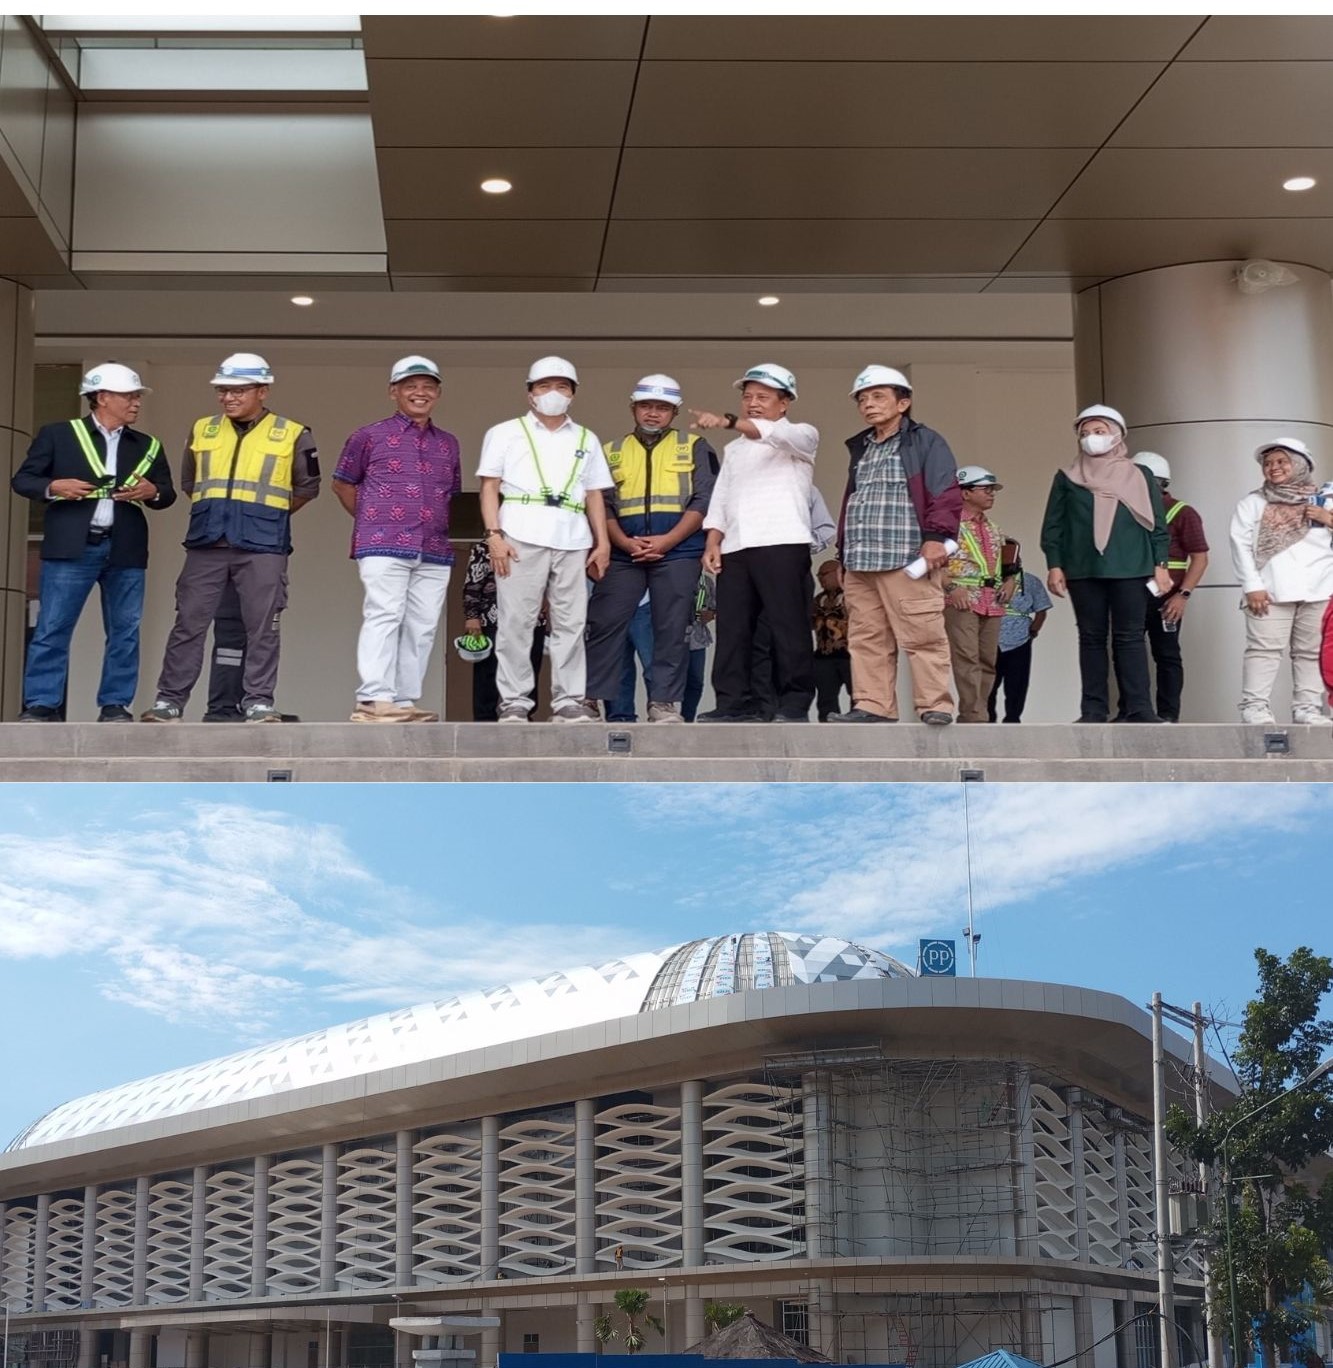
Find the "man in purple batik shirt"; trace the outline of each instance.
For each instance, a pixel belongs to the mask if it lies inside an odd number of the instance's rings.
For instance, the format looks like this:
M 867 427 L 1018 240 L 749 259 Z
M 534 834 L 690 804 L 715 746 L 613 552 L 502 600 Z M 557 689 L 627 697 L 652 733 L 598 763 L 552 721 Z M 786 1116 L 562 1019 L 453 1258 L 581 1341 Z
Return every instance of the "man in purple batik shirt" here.
M 360 680 L 352 722 L 436 722 L 439 714 L 416 707 L 446 596 L 454 554 L 448 535 L 450 501 L 461 490 L 461 465 L 458 439 L 430 421 L 443 389 L 438 367 L 425 357 L 407 356 L 391 369 L 389 392 L 397 411 L 393 416 L 359 429 L 348 438 L 332 477 L 335 496 L 354 519 L 351 557 L 356 560 L 366 596 L 356 658 Z

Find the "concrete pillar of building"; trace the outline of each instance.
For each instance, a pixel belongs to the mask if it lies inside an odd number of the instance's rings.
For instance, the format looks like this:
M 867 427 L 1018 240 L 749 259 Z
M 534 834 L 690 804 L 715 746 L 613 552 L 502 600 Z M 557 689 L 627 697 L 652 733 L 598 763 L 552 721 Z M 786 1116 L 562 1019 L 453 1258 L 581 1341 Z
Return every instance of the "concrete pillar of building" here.
M 500 1323 L 498 1327 L 483 1329 L 481 1337 L 481 1349 L 478 1360 L 478 1368 L 496 1368 L 498 1357 L 504 1346 L 505 1314 L 503 1310 L 496 1309 L 491 1312 L 499 1317 Z
M 136 1179 L 132 1273 L 132 1305 L 145 1305 L 147 1300 L 147 1274 L 150 1204 L 150 1178 L 142 1174 Z
M 334 1368 L 334 1354 L 333 1333 L 327 1325 L 319 1328 L 317 1334 L 317 1368 Z
M 320 1287 L 323 1292 L 335 1291 L 337 1283 L 337 1214 L 338 1148 L 336 1144 L 327 1143 L 322 1146 L 321 1222 L 320 1257 Z
M 86 1327 L 78 1330 L 78 1347 L 77 1368 L 97 1368 L 97 1357 L 98 1331 Z
M 704 1260 L 703 1155 L 703 1099 L 704 1085 L 701 1080 L 688 1080 L 681 1085 L 680 1114 L 681 1176 L 681 1220 L 682 1264 L 687 1267 L 701 1266 Z
M 1067 1116 L 1070 1138 L 1072 1192 L 1074 1208 L 1076 1254 L 1079 1262 L 1088 1262 L 1090 1250 L 1085 1146 L 1083 1122 L 1083 1094 L 1081 1089 L 1072 1087 L 1066 1091 Z
M 1073 1298 L 1073 1319 L 1074 1343 L 1076 1358 L 1074 1368 L 1093 1368 L 1093 1326 L 1092 1305 L 1090 1296 L 1076 1294 Z
M 575 1270 L 579 1275 L 597 1272 L 596 1253 L 596 1105 L 594 1099 L 582 1098 L 575 1102 Z
M 273 1335 L 268 1332 L 251 1332 L 248 1337 L 247 1358 L 247 1368 L 271 1368 L 273 1344 Z
M 1035 1258 L 1039 1256 L 1037 1241 L 1035 1160 L 1030 1089 L 1030 1070 L 1024 1065 L 1009 1065 L 1007 1084 L 1011 1102 L 1010 1149 L 1014 1251 L 1017 1257 Z
M 589 1354 L 599 1352 L 594 1330 L 594 1325 L 598 1311 L 597 1306 L 589 1300 L 587 1293 L 581 1291 L 576 1294 L 576 1353 Z
M 80 1271 L 80 1299 L 84 1306 L 91 1307 L 94 1299 L 97 1238 L 96 1233 L 96 1214 L 98 1187 L 94 1184 L 84 1186 L 84 1193 Z
M 144 1327 L 130 1329 L 127 1364 L 127 1368 L 149 1368 L 151 1361 L 152 1340 L 155 1332 L 152 1328 Z
M 0 469 L 6 477 L 0 481 L 0 720 L 13 720 L 20 710 L 23 660 L 27 612 L 25 591 L 29 502 L 11 491 L 9 477 L 24 457 L 32 436 L 34 306 L 32 290 L 15 281 L 0 277 Z
M 1026 1293 L 1021 1295 L 1020 1326 L 1022 1355 L 1038 1363 L 1044 1362 L 1044 1338 L 1041 1309 L 1035 1297 Z
M 1212 548 L 1207 575 L 1190 603 L 1183 635 L 1189 638 L 1184 721 L 1235 721 L 1244 630 L 1226 536 L 1235 501 L 1261 483 L 1252 453 L 1260 442 L 1282 434 L 1306 440 L 1315 456 L 1317 478 L 1333 478 L 1333 294 L 1328 273 L 1308 266 L 1285 264 L 1291 282 L 1249 295 L 1238 288 L 1239 261 L 1213 261 L 1166 267 L 1111 280 L 1078 294 L 1075 317 L 1075 368 L 1079 406 L 1101 401 L 1120 409 L 1128 423 L 1130 452 L 1152 450 L 1167 458 L 1172 469 L 1172 494 L 1200 510 Z M 1275 702 L 1287 698 L 1286 680 L 1280 680 Z
M 396 1133 L 396 1203 L 395 1282 L 398 1287 L 407 1287 L 413 1284 L 414 1170 L 414 1132 L 403 1130 Z
M 832 1144 L 833 1139 L 832 1108 L 828 1073 L 812 1070 L 802 1076 L 802 1104 L 806 1257 L 812 1260 L 836 1256 L 837 1248 L 833 1203 L 834 1182 Z
M 50 1195 L 45 1193 L 37 1197 L 33 1253 L 32 1278 L 32 1308 L 36 1313 L 45 1311 L 45 1297 L 49 1241 L 50 1213 Z
M 837 1362 L 841 1361 L 837 1343 L 837 1321 L 834 1311 L 831 1285 L 827 1279 L 812 1279 L 808 1284 L 807 1307 L 809 1347 Z
M 1115 1339 L 1117 1354 L 1117 1368 L 1137 1368 L 1138 1362 L 1135 1327 L 1132 1321 L 1136 1310 L 1131 1297 L 1113 1302 L 1113 1311 L 1116 1329 Z
M 252 1297 L 261 1298 L 266 1296 L 268 1244 L 268 1213 L 269 1159 L 268 1155 L 258 1155 L 254 1158 L 252 1207 L 253 1211 L 252 1228 L 253 1238 L 251 1268 Z
M 1129 1212 L 1127 1162 L 1124 1130 L 1116 1129 L 1112 1138 L 1117 1242 L 1121 1268 L 1132 1255 L 1130 1216 Z
M 704 1309 L 704 1298 L 696 1291 L 690 1290 L 686 1295 L 684 1305 L 684 1349 L 697 1344 L 704 1338 L 705 1332 Z
M 486 1115 L 481 1122 L 480 1213 L 481 1217 L 481 1277 L 486 1280 L 495 1278 L 499 1270 L 499 1205 L 498 1184 L 499 1162 L 499 1117 Z
M 205 1165 L 196 1165 L 193 1170 L 192 1183 L 190 1261 L 189 1282 L 189 1299 L 196 1302 L 203 1300 L 207 1183 L 208 1171 Z
M 414 1335 L 400 1331 L 394 1331 L 394 1358 L 395 1368 L 413 1368 L 414 1363 L 413 1354 L 414 1350 L 417 1346 L 417 1341 Z
M 207 1331 L 201 1330 L 190 1330 L 186 1332 L 185 1353 L 185 1368 L 208 1368 L 209 1350 L 209 1336 Z

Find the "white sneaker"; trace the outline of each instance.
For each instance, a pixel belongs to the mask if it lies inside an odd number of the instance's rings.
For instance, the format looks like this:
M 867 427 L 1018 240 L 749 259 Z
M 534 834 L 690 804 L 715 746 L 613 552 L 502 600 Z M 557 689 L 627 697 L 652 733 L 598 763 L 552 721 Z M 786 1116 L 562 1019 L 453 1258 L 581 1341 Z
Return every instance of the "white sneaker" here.
M 599 720 L 597 714 L 585 704 L 573 702 L 552 711 L 551 721 L 557 723 L 587 723 Z
M 1328 717 L 1319 708 L 1294 708 L 1292 718 L 1293 724 L 1302 725 L 1328 726 L 1333 724 L 1333 720 Z
M 528 719 L 528 709 L 519 704 L 507 704 L 500 707 L 496 721 L 501 724 L 512 723 L 526 723 Z
M 1246 724 L 1252 724 L 1276 726 L 1276 719 L 1270 708 L 1265 705 L 1250 705 L 1240 707 L 1241 723 Z
M 680 704 L 672 702 L 650 702 L 648 706 L 648 723 L 684 723 Z

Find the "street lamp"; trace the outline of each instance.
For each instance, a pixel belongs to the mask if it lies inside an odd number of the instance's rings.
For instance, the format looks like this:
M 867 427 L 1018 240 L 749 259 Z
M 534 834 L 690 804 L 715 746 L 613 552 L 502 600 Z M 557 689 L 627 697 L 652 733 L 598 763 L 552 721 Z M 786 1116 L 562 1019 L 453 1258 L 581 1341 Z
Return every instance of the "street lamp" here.
M 669 1354 L 669 1329 L 668 1284 L 666 1276 L 659 1276 L 658 1281 L 662 1284 L 663 1304 L 663 1320 L 664 1354 Z
M 1220 1147 L 1225 1178 L 1223 1191 L 1225 1235 L 1226 1239 L 1233 1361 L 1233 1368 L 1240 1368 L 1246 1359 L 1240 1333 L 1239 1310 L 1233 1248 L 1233 1230 L 1231 1214 L 1230 1167 L 1228 1148 L 1230 1138 L 1239 1125 L 1291 1094 L 1333 1072 L 1333 1057 L 1320 1063 L 1310 1074 L 1282 1092 L 1244 1113 L 1233 1122 L 1224 1133 Z

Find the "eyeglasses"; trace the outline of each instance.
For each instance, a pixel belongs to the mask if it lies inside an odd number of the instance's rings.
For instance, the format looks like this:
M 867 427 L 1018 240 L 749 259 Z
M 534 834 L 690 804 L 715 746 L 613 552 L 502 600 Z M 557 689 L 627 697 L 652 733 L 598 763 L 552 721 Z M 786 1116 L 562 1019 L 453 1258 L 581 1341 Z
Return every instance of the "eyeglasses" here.
M 236 397 L 242 396 L 255 390 L 259 386 L 251 385 L 243 386 L 215 386 L 215 393 L 219 398 Z

